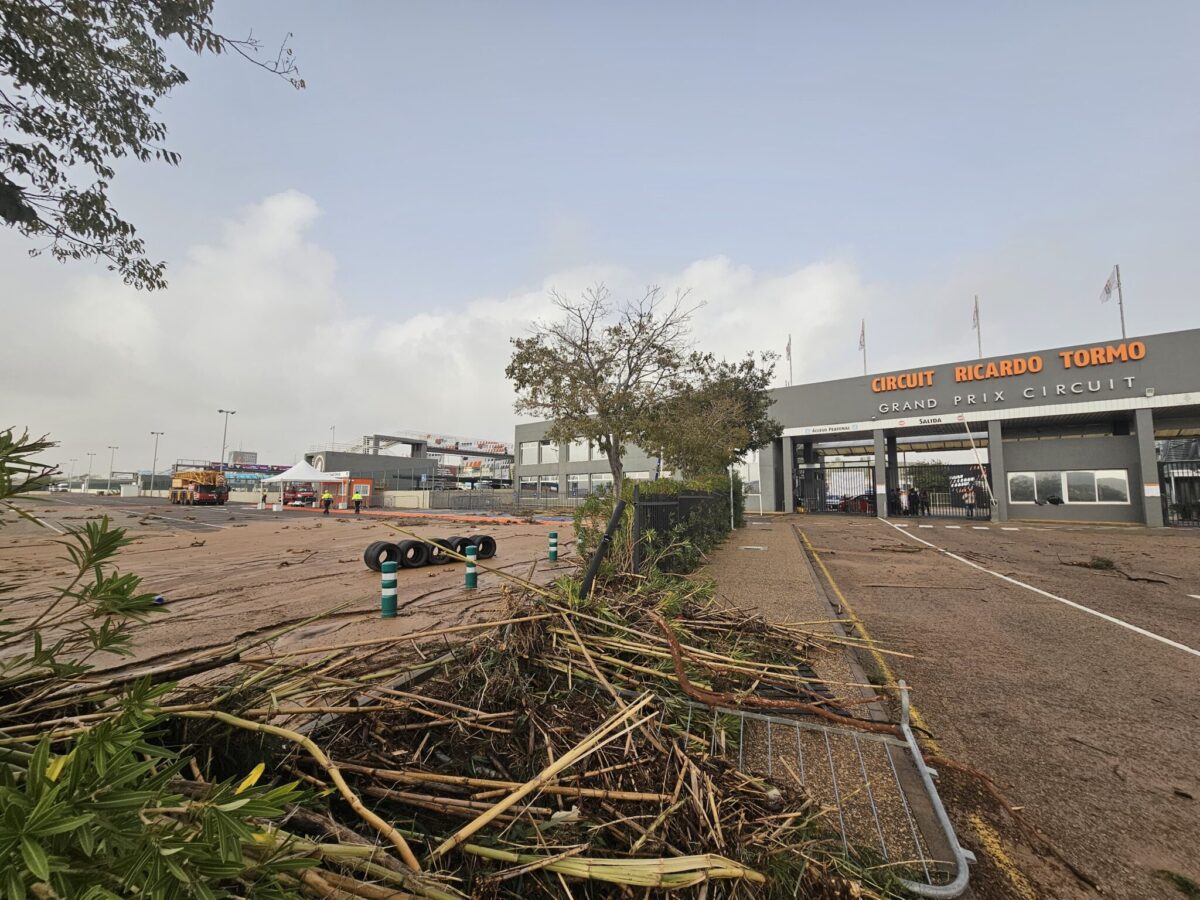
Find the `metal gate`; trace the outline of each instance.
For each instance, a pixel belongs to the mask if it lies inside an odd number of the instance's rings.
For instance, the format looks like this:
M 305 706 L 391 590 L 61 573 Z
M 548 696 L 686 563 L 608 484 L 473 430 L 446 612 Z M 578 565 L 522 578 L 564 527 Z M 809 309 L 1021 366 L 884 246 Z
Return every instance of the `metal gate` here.
M 795 487 L 795 504 L 807 512 L 814 513 L 837 513 L 875 516 L 876 508 L 874 466 L 832 467 L 811 467 L 801 464 L 796 470 L 793 483 Z
M 937 462 L 917 462 L 888 469 L 888 515 L 894 517 L 919 517 L 924 516 L 989 520 L 992 513 L 992 496 L 990 490 L 990 466 L 986 464 L 948 464 Z
M 1200 527 L 1200 461 L 1181 461 L 1159 463 L 1159 473 L 1164 521 L 1167 525 Z

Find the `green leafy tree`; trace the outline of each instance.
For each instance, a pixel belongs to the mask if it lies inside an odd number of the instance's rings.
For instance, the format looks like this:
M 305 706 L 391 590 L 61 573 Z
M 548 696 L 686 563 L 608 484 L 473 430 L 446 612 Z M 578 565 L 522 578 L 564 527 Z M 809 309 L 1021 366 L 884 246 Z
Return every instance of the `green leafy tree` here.
M 771 400 L 768 391 L 773 376 L 775 354 L 763 354 L 761 364 L 750 355 L 734 363 L 716 359 L 710 355 L 692 358 L 690 365 L 695 374 L 693 381 L 684 383 L 675 394 L 654 407 L 639 436 L 641 446 L 658 448 L 665 464 L 690 476 L 721 472 L 750 451 L 759 450 L 781 434 L 781 425 L 770 417 Z
M 175 38 L 195 54 L 235 52 L 303 89 L 290 49 L 283 45 L 274 60 L 259 60 L 259 41 L 230 39 L 213 31 L 211 19 L 213 0 L 1 0 L 0 5 L 0 220 L 37 243 L 32 255 L 48 250 L 57 260 L 102 258 L 130 284 L 147 290 L 164 287 L 164 263 L 150 261 L 133 224 L 121 217 L 108 200 L 117 160 L 128 157 L 178 166 L 180 155 L 163 146 L 168 130 L 157 114 L 158 100 L 189 79 L 181 69 L 167 62 L 166 43 Z
M 516 410 L 554 420 L 547 437 L 560 442 L 588 438 L 605 455 L 613 476 L 615 493 L 620 493 L 624 476 L 623 456 L 628 445 L 638 445 L 650 452 L 661 450 L 666 462 L 690 472 L 718 471 L 747 450 L 757 448 L 778 434 L 778 426 L 770 420 L 767 389 L 773 372 L 773 357 L 767 356 L 761 366 L 750 357 L 732 364 L 692 349 L 690 320 L 696 309 L 684 291 L 668 300 L 657 286 L 649 288 L 639 298 L 616 304 L 604 284 L 585 291 L 577 302 L 552 292 L 552 301 L 563 316 L 556 322 L 535 321 L 532 336 L 512 340 L 515 349 L 505 373 L 518 391 Z

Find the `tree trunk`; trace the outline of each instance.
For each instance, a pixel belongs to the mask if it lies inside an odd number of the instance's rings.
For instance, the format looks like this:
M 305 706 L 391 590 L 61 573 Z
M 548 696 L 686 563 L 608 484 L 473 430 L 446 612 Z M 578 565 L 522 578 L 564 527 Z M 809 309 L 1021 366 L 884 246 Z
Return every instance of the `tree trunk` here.
M 623 460 L 619 450 L 619 445 L 613 436 L 609 436 L 608 442 L 609 447 L 606 453 L 613 479 L 613 485 L 614 497 L 620 498 L 624 476 L 623 469 Z

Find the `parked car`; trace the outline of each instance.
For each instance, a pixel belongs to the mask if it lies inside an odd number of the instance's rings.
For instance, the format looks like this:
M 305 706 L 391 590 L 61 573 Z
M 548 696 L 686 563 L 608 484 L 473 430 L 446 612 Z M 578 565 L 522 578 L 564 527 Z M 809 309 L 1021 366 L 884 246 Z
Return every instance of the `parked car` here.
M 836 494 L 828 494 L 826 500 L 826 509 L 830 511 L 839 511 L 841 508 L 841 503 L 844 498 L 840 495 Z
M 876 502 L 875 495 L 864 493 L 851 497 L 843 497 L 839 503 L 839 511 L 848 513 L 873 514 L 876 512 Z
M 49 492 L 69 492 L 70 486 L 65 482 L 51 484 L 48 488 Z

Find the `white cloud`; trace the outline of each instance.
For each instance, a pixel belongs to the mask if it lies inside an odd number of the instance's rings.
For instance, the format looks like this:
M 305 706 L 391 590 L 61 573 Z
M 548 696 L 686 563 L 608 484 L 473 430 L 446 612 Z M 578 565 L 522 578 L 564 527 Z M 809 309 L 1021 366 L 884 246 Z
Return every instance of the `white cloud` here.
M 289 462 L 310 445 L 327 439 L 334 423 L 341 441 L 366 433 L 404 427 L 510 440 L 514 423 L 511 388 L 502 374 L 510 352 L 509 337 L 525 333 L 534 318 L 551 314 L 546 292 L 553 287 L 570 296 L 602 279 L 619 298 L 655 282 L 670 290 L 687 287 L 704 306 L 694 320 L 698 347 L 731 357 L 768 348 L 782 353 L 789 332 L 794 335 L 796 381 L 831 377 L 824 364 L 845 358 L 846 330 L 871 298 L 849 261 L 824 261 L 776 275 L 761 274 L 723 257 L 702 258 L 676 273 L 642 273 L 611 265 L 592 265 L 551 273 L 536 288 L 477 299 L 459 308 L 437 307 L 402 317 L 356 311 L 352 299 L 338 294 L 336 259 L 307 235 L 321 213 L 314 199 L 292 190 L 266 198 L 225 223 L 216 242 L 192 248 L 183 263 L 173 268 L 169 291 L 153 294 L 136 293 L 109 276 L 74 276 L 64 298 L 47 300 L 35 340 L 18 343 L 0 362 L 0 405 L 5 422 L 60 438 L 62 459 L 96 450 L 98 472 L 109 444 L 118 444 L 117 468 L 144 468 L 150 463 L 150 429 L 166 430 L 159 459 L 216 458 L 220 448 L 220 406 L 239 410 L 230 421 L 230 446 L 258 450 L 263 461 Z M 11 293 L 0 304 L 5 321 L 13 322 L 27 306 Z

